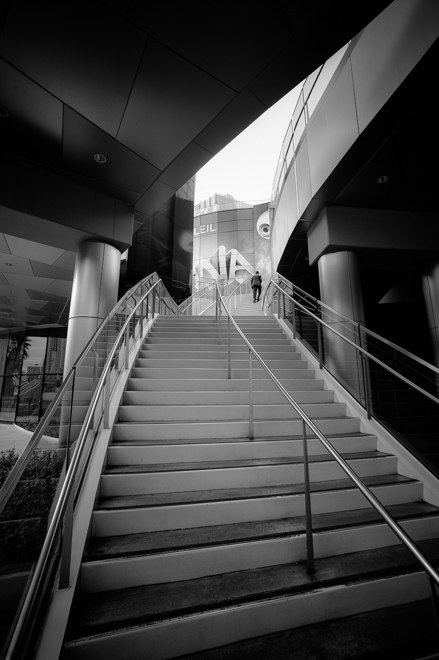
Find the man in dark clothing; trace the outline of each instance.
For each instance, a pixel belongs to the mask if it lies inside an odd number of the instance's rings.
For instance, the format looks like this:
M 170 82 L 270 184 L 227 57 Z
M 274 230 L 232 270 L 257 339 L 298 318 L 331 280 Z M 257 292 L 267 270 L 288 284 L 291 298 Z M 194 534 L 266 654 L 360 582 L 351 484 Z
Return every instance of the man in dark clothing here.
M 251 282 L 251 286 L 253 290 L 253 302 L 259 301 L 260 299 L 261 294 L 262 278 L 258 271 L 256 271 L 256 274 L 252 276 Z

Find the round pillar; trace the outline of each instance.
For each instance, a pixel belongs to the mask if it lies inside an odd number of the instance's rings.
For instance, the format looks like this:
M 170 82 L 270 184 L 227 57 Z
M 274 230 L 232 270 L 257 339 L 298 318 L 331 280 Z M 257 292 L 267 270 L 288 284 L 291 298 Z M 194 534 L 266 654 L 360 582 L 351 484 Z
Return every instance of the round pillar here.
M 76 258 L 71 298 L 64 368 L 64 378 L 89 340 L 102 321 L 117 303 L 121 253 L 117 248 L 101 242 L 93 241 L 86 241 L 78 246 Z
M 357 256 L 354 252 L 346 251 L 324 254 L 318 261 L 321 300 L 330 307 L 348 318 L 358 322 L 364 323 L 364 311 L 360 277 L 360 270 Z M 328 329 L 323 331 L 324 357 L 326 368 L 332 372 L 355 397 L 364 400 L 364 381 L 361 360 L 357 351 L 345 341 Z M 358 335 L 354 330 L 354 326 L 340 317 L 327 316 L 322 310 L 322 319 L 335 330 L 352 341 L 358 344 Z

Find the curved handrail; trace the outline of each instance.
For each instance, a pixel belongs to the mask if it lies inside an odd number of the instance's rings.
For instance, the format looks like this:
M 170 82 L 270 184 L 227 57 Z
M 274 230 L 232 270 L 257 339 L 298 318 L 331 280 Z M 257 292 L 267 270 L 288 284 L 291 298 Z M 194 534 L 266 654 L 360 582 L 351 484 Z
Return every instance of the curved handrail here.
M 311 299 L 317 308 L 324 308 L 335 315 L 340 319 L 347 321 L 359 330 L 381 341 L 394 350 L 403 354 L 407 357 L 439 374 L 439 368 L 391 341 L 376 333 L 368 328 L 360 322 L 354 320 L 324 303 L 296 285 L 292 283 L 277 272 L 277 276 L 281 282 L 291 287 L 293 293 L 297 291 L 306 298 Z M 271 284 L 277 284 L 272 278 L 267 285 L 267 291 Z
M 296 300 L 279 286 L 275 281 L 270 280 L 270 284 L 272 285 L 292 302 L 294 306 L 298 308 L 319 324 L 326 328 L 352 346 L 365 357 L 369 359 L 421 393 L 436 403 L 439 403 L 439 399 L 428 392 L 380 360 L 372 354 L 340 333 L 312 312 L 301 303 Z M 417 363 L 429 369 L 434 373 L 439 374 L 439 368 L 429 363 L 403 348 L 368 329 L 362 324 L 352 320 L 341 314 L 340 315 L 357 327 L 357 329 L 378 339 L 393 349 L 402 353 Z M 329 308 L 337 314 L 339 313 Z
M 180 304 L 179 307 L 180 313 L 184 315 L 189 309 L 191 305 L 194 305 L 198 300 L 211 291 L 214 291 L 214 283 L 213 282 L 206 284 L 201 288 Z
M 439 574 L 427 558 L 406 533 L 371 491 L 363 482 L 319 429 L 296 401 L 291 396 L 272 372 L 245 336 L 226 308 L 225 303 L 217 286 L 217 294 L 220 305 L 224 306 L 229 319 L 233 324 L 238 333 L 244 341 L 249 349 L 250 353 L 255 357 L 278 388 L 300 416 L 304 424 L 309 427 L 322 443 L 343 470 L 352 480 L 361 492 L 378 512 L 393 531 L 412 554 L 421 564 L 432 580 L 439 586 Z
M 58 390 L 36 428 L 13 467 L 0 490 L 0 515 L 7 504 L 12 493 L 28 464 L 59 404 L 61 400 L 67 393 L 76 371 L 81 365 L 105 326 L 113 317 L 117 311 L 127 300 L 131 296 L 140 288 L 145 285 L 152 278 L 157 277 L 156 272 L 149 275 L 127 292 L 117 303 L 113 309 L 103 320 L 74 363 L 69 372 L 64 379 Z M 160 280 L 157 279 L 155 286 Z
M 52 550 L 66 511 L 69 500 L 72 495 L 79 466 L 82 460 L 87 461 L 91 451 L 90 445 L 87 455 L 83 457 L 83 452 L 90 427 L 99 399 L 102 394 L 108 374 L 120 340 L 124 337 L 126 330 L 135 314 L 146 298 L 159 284 L 160 279 L 144 295 L 131 312 L 122 327 L 108 357 L 103 371 L 100 377 L 89 407 L 78 438 L 75 451 L 65 477 L 39 557 L 36 567 L 11 640 L 10 649 L 13 649 L 24 629 L 34 603 L 47 566 L 50 559 Z
M 79 468 L 84 472 L 87 466 L 92 449 L 92 442 L 84 452 L 99 401 L 110 398 L 109 383 L 109 376 L 118 347 L 127 335 L 132 321 L 140 308 L 142 313 L 145 300 L 163 284 L 159 278 L 140 297 L 126 318 L 111 348 L 101 375 L 92 396 L 70 463 L 68 467 L 53 510 L 47 533 L 26 592 L 4 660 L 12 660 L 30 619 L 47 571 L 55 544 L 70 502 L 73 508 L 74 488 L 77 484 Z M 149 276 L 133 287 L 121 300 L 103 322 L 75 363 L 50 405 L 28 444 L 36 447 L 34 438 L 41 438 L 57 406 L 67 391 L 67 387 L 74 376 L 76 369 L 83 360 L 84 352 L 91 347 L 105 324 L 128 298 L 142 288 L 154 276 Z M 5 490 L 6 482 L 1 490 L 3 507 L 7 504 L 11 492 L 9 487 Z M 100 415 L 100 419 L 95 428 L 99 427 L 103 420 L 104 428 L 106 411 L 104 402 Z M 67 566 L 70 566 L 70 545 L 66 542 L 63 546 L 63 554 L 68 554 Z M 128 359 L 129 346 L 127 341 L 124 360 Z M 27 465 L 19 466 L 21 474 Z M 167 309 L 171 310 L 170 306 L 164 301 Z

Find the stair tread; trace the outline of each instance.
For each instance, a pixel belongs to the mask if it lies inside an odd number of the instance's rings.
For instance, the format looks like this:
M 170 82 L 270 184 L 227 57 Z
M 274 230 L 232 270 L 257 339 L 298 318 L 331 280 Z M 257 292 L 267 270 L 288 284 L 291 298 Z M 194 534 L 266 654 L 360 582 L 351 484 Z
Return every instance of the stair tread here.
M 244 522 L 185 529 L 176 529 L 154 532 L 105 537 L 95 537 L 90 540 L 85 561 L 90 561 L 159 552 L 242 542 L 246 541 L 287 536 L 304 532 L 306 527 L 306 516 L 294 516 L 289 518 Z M 356 526 L 362 526 L 378 522 L 383 522 L 381 516 L 371 507 L 362 509 L 317 514 L 313 515 L 313 532 Z M 426 517 L 439 514 L 439 508 L 421 501 L 388 506 L 387 510 L 397 520 Z
M 222 460 L 186 462 L 155 464 L 135 464 L 112 466 L 107 466 L 104 474 L 152 473 L 155 472 L 188 471 L 214 469 L 225 469 L 245 467 L 285 465 L 292 464 L 303 464 L 303 456 L 289 456 L 284 457 L 250 458 L 244 459 Z M 376 450 L 371 451 L 353 452 L 340 452 L 343 457 L 348 461 L 365 459 L 366 458 L 382 458 L 391 456 L 392 455 Z M 309 463 L 333 461 L 335 460 L 329 453 L 318 455 L 309 455 Z
M 174 505 L 205 502 L 215 502 L 232 500 L 255 499 L 267 497 L 276 497 L 303 494 L 304 490 L 303 483 L 243 488 L 235 488 L 211 490 L 188 491 L 135 495 L 113 496 L 103 497 L 98 500 L 96 510 L 109 510 L 142 507 L 148 507 Z M 354 489 L 353 483 L 350 478 L 311 482 L 310 486 L 312 492 L 323 492 L 339 490 Z M 363 477 L 362 481 L 368 486 L 389 485 L 409 483 L 416 483 L 415 480 L 396 474 Z
M 115 428 L 122 426 L 146 425 L 150 426 L 154 424 L 160 425 L 167 424 L 171 425 L 182 424 L 195 424 L 199 425 L 210 424 L 225 424 L 248 423 L 248 419 L 242 419 L 218 420 L 189 420 L 185 419 L 179 420 L 162 420 L 140 421 L 121 421 L 114 424 Z M 346 415 L 342 415 L 331 417 L 313 415 L 313 420 L 323 421 L 328 420 L 332 421 L 337 420 L 353 420 L 357 418 Z M 285 422 L 292 421 L 287 418 L 283 419 L 257 418 L 254 423 L 269 422 L 273 423 L 278 422 Z M 308 435 L 309 439 L 313 435 Z M 293 420 L 297 421 L 298 417 Z M 200 406 L 198 407 L 202 408 L 205 406 Z
M 312 575 L 307 574 L 305 562 L 286 564 L 210 576 L 187 581 L 132 587 L 113 591 L 82 595 L 80 605 L 76 611 L 67 634 L 68 639 L 96 634 L 124 627 L 138 625 L 184 615 L 243 604 L 260 600 L 318 590 L 331 586 L 413 572 L 419 570 L 420 566 L 405 547 L 396 545 L 383 548 L 352 553 L 340 556 L 317 559 L 315 563 L 316 573 Z M 418 542 L 418 546 L 430 560 L 437 564 L 439 557 L 439 539 Z
M 283 442 L 294 441 L 302 441 L 302 436 L 296 435 L 290 436 L 273 436 L 267 437 L 261 436 L 254 440 L 247 438 L 216 438 L 203 439 L 193 438 L 189 440 L 183 440 L 181 441 L 160 439 L 159 441 L 149 440 L 125 440 L 113 439 L 111 446 L 119 446 L 123 447 L 132 446 L 145 446 L 180 445 L 223 443 L 245 443 L 281 441 Z M 368 433 L 356 432 L 350 433 L 326 434 L 326 437 L 330 440 L 346 438 L 366 438 L 375 437 Z M 307 438 L 310 439 L 312 435 Z
M 430 599 L 349 616 L 251 638 L 204 651 L 179 656 L 173 660 L 252 660 L 258 659 L 271 660 L 387 660 L 394 657 L 400 660 L 438 660 L 437 641 Z

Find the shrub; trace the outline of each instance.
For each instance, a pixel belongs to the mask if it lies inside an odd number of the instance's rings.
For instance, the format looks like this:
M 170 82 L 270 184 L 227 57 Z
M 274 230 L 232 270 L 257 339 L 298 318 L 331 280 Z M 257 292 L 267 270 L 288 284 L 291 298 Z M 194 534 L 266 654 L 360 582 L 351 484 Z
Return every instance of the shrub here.
M 31 458 L 5 509 L 0 517 L 0 564 L 13 564 L 33 560 L 37 557 L 46 532 L 47 520 L 56 490 L 63 463 L 63 457 L 54 450 L 37 450 Z M 0 486 L 2 485 L 19 456 L 15 449 L 0 452 Z

